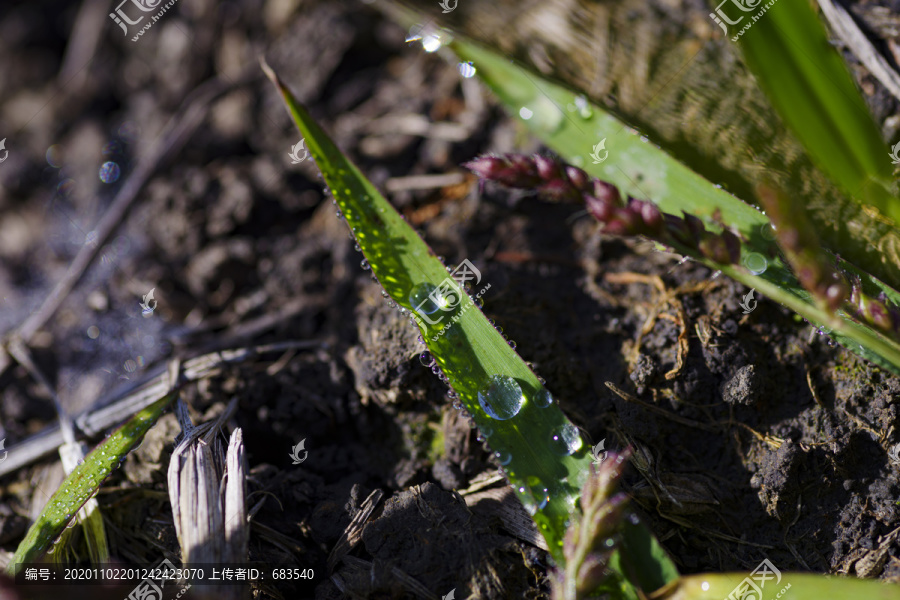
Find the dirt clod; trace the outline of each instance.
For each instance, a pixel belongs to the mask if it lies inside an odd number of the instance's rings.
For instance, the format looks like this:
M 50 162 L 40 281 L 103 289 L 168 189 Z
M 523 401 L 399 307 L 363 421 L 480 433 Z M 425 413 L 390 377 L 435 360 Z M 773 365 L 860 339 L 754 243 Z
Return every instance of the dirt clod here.
M 734 404 L 753 405 L 756 401 L 758 397 L 761 385 L 756 373 L 756 369 L 754 365 L 746 365 L 738 370 L 732 378 L 727 381 L 723 387 L 722 395 L 725 401 Z

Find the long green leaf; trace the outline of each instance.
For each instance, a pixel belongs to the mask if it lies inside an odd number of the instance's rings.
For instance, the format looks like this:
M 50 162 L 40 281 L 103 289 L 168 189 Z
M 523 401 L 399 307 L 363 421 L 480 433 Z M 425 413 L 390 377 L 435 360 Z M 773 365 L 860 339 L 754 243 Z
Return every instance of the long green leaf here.
M 32 526 L 19 546 L 9 566 L 9 571 L 14 574 L 18 564 L 36 562 L 63 531 L 79 510 L 132 449 L 138 445 L 145 434 L 152 427 L 175 396 L 173 392 L 135 414 L 130 420 L 117 430 L 86 456 L 84 462 L 76 467 L 51 497 L 41 514 Z
M 784 572 L 780 574 L 780 581 L 771 575 L 763 584 L 761 600 L 826 600 L 900 600 L 900 586 L 875 580 L 866 580 L 847 577 L 829 577 L 817 574 Z M 727 598 L 750 574 L 737 572 L 692 575 L 683 577 L 664 594 L 654 596 L 654 600 L 721 600 Z
M 746 61 L 778 112 L 817 164 L 856 201 L 876 207 L 896 225 L 900 222 L 900 200 L 890 192 L 892 173 L 888 149 L 856 86 L 841 57 L 829 43 L 825 28 L 807 1 L 778 1 L 767 10 L 761 2 L 757 8 L 764 13 L 751 23 L 758 12 L 742 13 L 731 4 L 723 4 L 721 9 L 735 13 L 729 16 L 741 21 L 731 29 L 751 25 L 739 38 L 732 30 L 732 40 L 737 36 Z
M 844 318 L 835 318 L 814 305 L 791 272 L 777 255 L 769 221 L 763 213 L 714 185 L 641 137 L 624 123 L 581 96 L 525 70 L 489 49 L 458 37 L 448 44 L 463 61 L 471 61 L 478 75 L 512 113 L 518 114 L 527 127 L 548 146 L 569 162 L 604 180 L 611 182 L 630 195 L 651 200 L 664 211 L 677 214 L 683 211 L 704 219 L 709 227 L 715 229 L 714 214 L 726 225 L 738 231 L 745 240 L 742 249 L 743 260 L 753 259 L 765 269 L 757 275 L 743 268 L 725 267 L 704 261 L 708 265 L 794 310 L 850 350 L 896 373 L 900 373 L 900 344 L 875 330 Z M 889 290 L 888 297 L 897 298 L 897 292 L 878 280 L 838 259 L 839 268 L 859 274 L 868 289 Z M 595 153 L 603 162 L 595 163 L 590 154 L 601 140 L 605 140 L 606 158 L 603 149 Z
M 281 93 L 290 112 L 356 240 L 383 289 L 408 313 L 428 303 L 428 293 L 444 285 L 462 298 L 454 309 L 437 312 L 437 305 L 420 308 L 419 326 L 430 352 L 495 452 L 518 496 L 538 526 L 554 558 L 562 564 L 561 550 L 567 521 L 575 506 L 590 465 L 589 449 L 538 378 L 455 282 L 428 246 L 337 147 L 271 70 L 266 70 Z M 448 322 L 452 326 L 441 335 L 441 327 Z M 442 321 L 433 325 L 439 315 Z

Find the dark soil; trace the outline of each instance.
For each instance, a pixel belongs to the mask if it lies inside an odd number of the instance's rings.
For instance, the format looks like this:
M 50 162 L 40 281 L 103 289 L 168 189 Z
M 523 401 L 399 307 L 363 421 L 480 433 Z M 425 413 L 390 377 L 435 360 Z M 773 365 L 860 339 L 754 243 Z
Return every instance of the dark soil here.
M 436 599 L 454 589 L 458 598 L 548 598 L 548 554 L 507 531 L 490 502 L 471 506 L 457 492 L 495 466 L 467 424 L 451 409 L 444 385 L 420 364 L 418 334 L 383 299 L 333 208 L 312 160 L 293 165 L 287 154 L 300 137 L 255 62 L 262 52 L 339 145 L 380 189 L 409 175 L 461 173 L 460 164 L 483 152 L 542 151 L 474 80 L 462 80 L 453 61 L 404 42 L 405 32 L 368 5 L 352 2 L 181 2 L 135 43 L 109 20 L 85 22 L 102 30 L 93 49 L 90 31 L 70 34 L 81 4 L 49 0 L 0 7 L 0 131 L 10 155 L 0 167 L 0 330 L 9 332 L 39 307 L 171 118 L 191 91 L 214 75 L 235 83 L 247 72 L 255 77 L 211 102 L 206 119 L 181 150 L 165 156 L 113 239 L 29 347 L 73 415 L 171 355 L 189 357 L 212 344 L 238 347 L 290 340 L 317 340 L 321 346 L 231 366 L 185 391 L 195 423 L 208 420 L 235 396 L 240 405 L 229 426 L 243 428 L 250 471 L 250 505 L 263 503 L 253 517 L 250 560 L 315 570 L 313 582 L 268 584 L 254 592 L 258 598 L 413 598 L 414 581 Z M 746 316 L 739 305 L 748 290 L 708 269 L 636 243 L 603 236 L 583 210 L 475 184 L 469 176 L 463 184 L 387 195 L 447 263 L 469 259 L 492 285 L 483 309 L 517 345 L 589 440 L 614 451 L 631 444 L 651 456 L 664 494 L 656 495 L 636 469 L 625 478 L 634 503 L 684 573 L 748 570 L 767 557 L 780 569 L 900 578 L 900 547 L 886 535 L 900 527 L 898 469 L 887 452 L 897 442 L 899 380 L 830 342 L 791 312 L 765 298 Z M 98 495 L 116 558 L 147 566 L 178 550 L 164 476 L 178 426 L 169 413 Z M 14 365 L 0 377 L 0 433 L 8 450 L 57 420 L 52 400 L 24 368 Z M 0 548 L 13 552 L 61 472 L 49 459 L 6 476 L 0 489 Z M 355 546 L 331 573 L 327 557 L 372 491 L 385 492 Z M 409 133 L 417 119 L 469 127 L 465 141 L 448 141 L 431 127 L 421 135 Z M 118 182 L 100 182 L 96 172 L 108 160 L 122 168 Z M 152 287 L 159 306 L 143 319 L 139 302 Z M 309 459 L 292 466 L 290 449 L 304 438 Z M 67 50 L 75 65 L 60 76 Z

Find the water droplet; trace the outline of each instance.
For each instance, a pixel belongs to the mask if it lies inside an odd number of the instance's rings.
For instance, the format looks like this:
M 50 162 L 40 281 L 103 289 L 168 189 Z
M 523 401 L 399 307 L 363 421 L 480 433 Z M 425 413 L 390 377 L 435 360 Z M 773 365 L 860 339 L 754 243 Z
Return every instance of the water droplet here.
M 551 435 L 550 446 L 551 450 L 555 453 L 563 456 L 572 454 L 577 451 L 582 447 L 583 443 L 577 428 L 569 422 L 553 431 Z
M 526 107 L 521 107 L 519 111 L 519 115 L 523 120 L 527 120 L 531 119 L 534 113 L 529 109 Z
M 424 50 L 429 53 L 433 53 L 442 47 L 442 41 L 439 33 L 435 32 L 436 33 L 428 33 L 423 35 L 421 42 Z
M 766 271 L 768 263 L 766 258 L 762 254 L 750 252 L 744 256 L 742 262 L 745 267 L 754 275 L 759 275 Z
M 586 119 L 590 119 L 593 115 L 593 113 L 589 103 L 585 96 L 581 95 L 575 98 L 575 107 L 578 111 L 581 118 Z
M 408 42 L 416 41 L 422 39 L 422 33 L 424 29 L 424 25 L 423 26 L 421 23 L 410 26 L 409 33 L 405 39 L 405 42 L 410 43 Z
M 367 260 L 363 259 L 360 264 L 360 265 L 362 269 L 367 271 L 371 268 Z
M 427 350 L 420 355 L 420 360 L 421 364 L 427 368 L 429 368 L 435 365 L 435 361 L 434 357 Z
M 103 163 L 99 171 L 99 177 L 102 182 L 107 183 L 113 183 L 119 179 L 120 175 L 120 168 L 118 164 L 109 160 L 108 162 Z
M 437 311 L 439 307 L 432 297 L 432 293 L 436 287 L 428 283 L 420 283 L 413 288 L 409 295 L 409 302 L 417 312 L 429 315 Z
M 520 496 L 520 501 L 522 502 L 523 506 L 530 515 L 535 515 L 538 509 L 537 504 L 532 494 L 525 487 L 521 486 L 517 490 Z
M 494 433 L 494 429 L 490 423 L 485 423 L 479 426 L 480 430 L 485 437 L 490 437 Z
M 555 401 L 550 393 L 546 388 L 542 388 L 534 397 L 534 404 L 540 408 L 545 408 L 551 405 Z
M 509 339 L 508 344 L 512 349 L 516 349 L 517 345 L 515 341 Z
M 476 73 L 476 69 L 471 61 L 467 62 L 461 63 L 458 66 L 460 74 L 464 78 L 469 78 L 473 77 Z
M 478 399 L 481 406 L 490 417 L 499 420 L 507 420 L 517 415 L 525 401 L 521 388 L 515 380 L 509 376 L 493 375 L 487 389 L 478 392 Z
M 608 548 L 612 548 L 615 544 L 615 540 L 611 537 L 607 538 L 602 542 L 604 546 Z
M 760 226 L 760 232 L 762 237 L 768 241 L 774 240 L 776 236 L 776 229 L 774 225 L 770 223 L 765 223 Z
M 541 510 L 545 508 L 549 502 L 550 498 L 549 492 L 547 488 L 540 479 L 534 476 L 529 476 L 526 480 L 532 496 L 535 501 L 535 506 L 536 510 Z

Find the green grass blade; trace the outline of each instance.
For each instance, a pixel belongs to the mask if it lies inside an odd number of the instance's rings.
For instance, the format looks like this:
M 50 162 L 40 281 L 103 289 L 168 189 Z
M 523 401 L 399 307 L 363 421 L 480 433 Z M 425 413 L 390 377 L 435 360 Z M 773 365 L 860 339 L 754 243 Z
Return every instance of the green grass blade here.
M 555 402 L 549 402 L 549 393 L 531 370 L 468 297 L 457 287 L 462 299 L 453 311 L 443 313 L 452 326 L 441 336 L 439 326 L 430 323 L 437 314 L 427 313 L 419 323 L 428 348 L 494 451 L 502 453 L 504 468 L 520 500 L 532 516 L 556 560 L 562 565 L 562 546 L 568 517 L 573 510 L 591 464 L 589 449 Z M 351 162 L 346 158 L 271 70 L 266 71 L 279 89 L 292 116 L 369 264 L 386 292 L 406 311 L 414 311 L 427 291 L 448 282 L 448 272 L 427 245 Z M 510 418 L 499 419 L 490 417 L 479 399 L 499 379 L 503 386 L 495 386 L 488 399 L 494 412 Z M 553 440 L 562 430 L 573 436 L 567 445 Z
M 617 557 L 624 572 L 633 572 L 630 578 L 637 580 L 642 589 L 655 590 L 678 578 L 679 575 L 675 566 L 668 558 L 665 551 L 653 535 L 645 528 L 626 521 L 623 530 L 623 541 Z M 653 560 L 646 560 L 649 556 Z
M 102 515 L 96 499 L 91 497 L 78 512 L 77 519 L 82 526 L 92 565 L 109 563 L 109 548 Z M 69 444 L 63 444 L 59 449 L 60 458 L 64 469 L 67 476 L 71 474 L 84 459 L 87 452 L 87 446 L 79 441 Z M 55 562 L 63 562 L 63 553 L 54 553 Z
M 93 450 L 85 459 L 63 482 L 60 487 L 51 497 L 41 514 L 32 526 L 19 546 L 9 566 L 9 571 L 14 574 L 17 564 L 36 562 L 64 530 L 69 522 L 100 486 L 102 482 L 118 465 L 132 449 L 138 445 L 145 434 L 152 427 L 175 396 L 173 392 L 140 411 Z
M 780 580 L 772 578 L 765 582 L 762 595 L 759 600 L 775 600 L 783 589 L 789 585 L 789 589 L 779 598 L 793 600 L 900 600 L 900 586 L 876 580 L 859 579 L 850 577 L 824 576 L 818 574 L 783 572 Z M 665 594 L 656 597 L 657 600 L 720 600 L 731 597 L 729 595 L 750 573 L 736 572 L 692 575 L 684 577 Z
M 809 2 L 782 2 L 778 1 L 738 38 L 745 60 L 781 117 L 802 143 L 817 165 L 855 200 L 875 207 L 897 225 L 900 221 L 900 200 L 891 193 L 892 170 L 888 148 L 840 55 L 829 43 L 825 29 Z M 721 9 L 741 14 L 728 15 L 734 19 L 743 16 L 741 22 L 729 30 L 734 40 L 737 28 L 749 22 L 754 13 L 741 13 L 728 3 Z
M 777 256 L 768 218 L 758 210 L 711 183 L 660 149 L 644 140 L 632 129 L 612 115 L 574 93 L 518 66 L 491 50 L 458 37 L 448 44 L 461 60 L 473 62 L 478 74 L 512 114 L 518 114 L 526 126 L 549 147 L 570 163 L 620 188 L 621 193 L 651 200 L 665 212 L 679 214 L 683 211 L 702 218 L 710 229 L 719 230 L 712 217 L 717 211 L 723 223 L 740 233 L 745 240 L 742 249 L 742 257 L 754 256 L 765 261 L 765 270 L 757 276 L 742 268 L 728 267 L 704 261 L 708 265 L 790 308 L 831 335 L 835 340 L 862 357 L 896 373 L 900 373 L 900 345 L 874 329 L 843 318 L 833 317 L 813 304 L 790 270 Z M 896 298 L 898 293 L 882 282 L 842 261 L 838 261 L 840 268 L 860 274 L 866 288 L 885 290 L 889 297 Z M 594 146 L 604 139 L 608 157 L 597 165 L 590 157 Z

